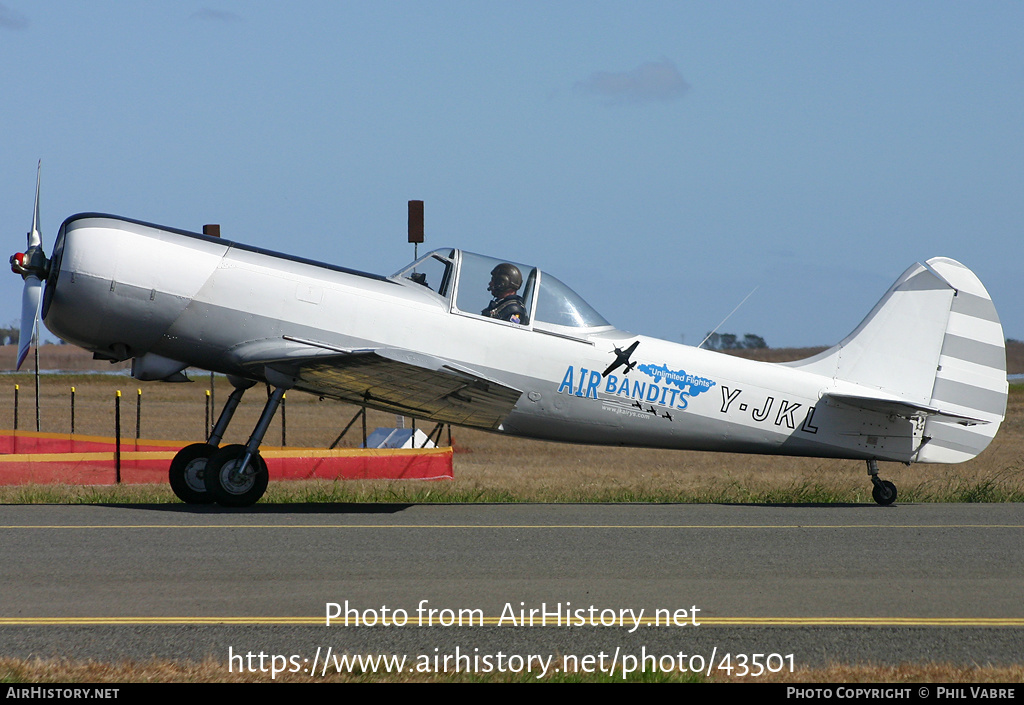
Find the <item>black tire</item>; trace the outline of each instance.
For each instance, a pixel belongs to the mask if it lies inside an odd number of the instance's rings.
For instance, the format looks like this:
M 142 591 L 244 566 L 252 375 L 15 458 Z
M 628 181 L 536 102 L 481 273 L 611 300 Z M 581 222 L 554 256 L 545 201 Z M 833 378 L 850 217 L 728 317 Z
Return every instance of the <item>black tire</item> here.
M 232 473 L 241 461 L 245 453 L 245 445 L 233 444 L 221 448 L 209 458 L 204 476 L 207 491 L 219 505 L 230 507 L 246 507 L 255 504 L 265 493 L 269 479 L 267 465 L 258 452 L 253 455 L 244 476 L 240 478 L 232 477 Z
M 218 449 L 205 443 L 197 443 L 185 447 L 179 451 L 172 460 L 169 469 L 169 483 L 176 496 L 187 504 L 210 504 L 215 501 L 214 497 L 207 491 L 204 477 L 207 464 L 209 459 Z
M 882 506 L 888 506 L 894 503 L 897 497 L 897 491 L 895 486 L 892 482 L 886 481 L 879 481 L 874 487 L 872 493 L 873 498 L 876 503 Z

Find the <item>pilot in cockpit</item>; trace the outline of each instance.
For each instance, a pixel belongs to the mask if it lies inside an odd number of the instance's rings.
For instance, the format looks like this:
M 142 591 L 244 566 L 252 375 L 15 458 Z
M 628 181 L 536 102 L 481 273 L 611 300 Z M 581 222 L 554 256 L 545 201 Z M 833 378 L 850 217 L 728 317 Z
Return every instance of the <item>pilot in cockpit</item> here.
M 491 271 L 491 278 L 487 288 L 493 298 L 489 305 L 482 311 L 482 315 L 521 324 L 526 322 L 527 314 L 524 299 L 517 293 L 523 282 L 522 274 L 516 266 L 510 263 L 501 263 Z

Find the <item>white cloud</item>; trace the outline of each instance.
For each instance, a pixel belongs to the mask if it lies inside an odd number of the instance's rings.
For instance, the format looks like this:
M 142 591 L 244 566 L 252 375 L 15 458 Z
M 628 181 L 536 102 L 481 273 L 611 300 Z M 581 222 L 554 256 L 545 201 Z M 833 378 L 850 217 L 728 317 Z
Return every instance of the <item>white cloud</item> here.
M 30 25 L 28 19 L 20 13 L 11 9 L 4 4 L 0 2 L 0 28 L 18 30 L 27 28 Z
M 657 102 L 667 102 L 679 99 L 691 88 L 673 63 L 666 58 L 656 62 L 647 62 L 629 71 L 621 72 L 594 72 L 586 79 L 577 83 L 576 88 L 580 91 L 604 97 L 609 104 L 633 104 Z
M 205 8 L 193 13 L 190 17 L 191 20 L 209 21 L 224 22 L 229 23 L 242 21 L 242 17 L 234 12 Z

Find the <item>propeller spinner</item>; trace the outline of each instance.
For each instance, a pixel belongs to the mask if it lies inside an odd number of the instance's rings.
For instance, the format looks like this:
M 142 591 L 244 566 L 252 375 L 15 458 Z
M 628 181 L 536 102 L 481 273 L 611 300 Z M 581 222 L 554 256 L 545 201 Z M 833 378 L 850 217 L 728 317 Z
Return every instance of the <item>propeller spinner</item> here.
M 19 349 L 16 369 L 20 369 L 30 347 L 38 320 L 39 304 L 41 296 L 42 283 L 48 275 L 49 262 L 42 248 L 42 240 L 39 228 L 39 205 L 41 160 L 37 167 L 37 179 L 32 227 L 27 236 L 27 250 L 22 253 L 17 253 L 10 258 L 12 271 L 22 276 L 24 280 L 19 338 Z

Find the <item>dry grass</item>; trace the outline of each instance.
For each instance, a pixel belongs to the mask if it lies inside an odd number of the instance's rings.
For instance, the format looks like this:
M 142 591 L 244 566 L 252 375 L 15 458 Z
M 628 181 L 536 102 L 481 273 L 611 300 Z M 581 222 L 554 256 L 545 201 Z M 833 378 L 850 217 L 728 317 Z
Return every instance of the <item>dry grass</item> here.
M 90 683 L 241 683 L 264 682 L 296 683 L 393 682 L 536 682 L 535 674 L 500 674 L 489 676 L 462 673 L 422 674 L 405 673 L 394 675 L 379 673 L 345 674 L 332 673 L 323 677 L 300 674 L 281 673 L 272 679 L 269 673 L 228 673 L 225 663 L 209 659 L 202 662 L 175 662 L 162 660 L 109 662 L 66 659 L 9 659 L 0 659 L 0 683 Z M 1024 683 L 1024 666 L 961 666 L 946 664 L 904 664 L 896 666 L 834 664 L 823 668 L 799 669 L 792 673 L 769 674 L 756 678 L 723 677 L 695 678 L 693 674 L 670 673 L 631 677 L 632 681 L 808 683 L 965 683 Z M 556 674 L 547 678 L 549 682 L 581 681 L 586 682 L 621 682 L 621 675 Z
M 94 360 L 90 352 L 72 345 L 63 345 L 47 344 L 39 346 L 39 368 L 44 370 L 81 371 L 97 371 L 126 370 L 130 368 L 130 362 L 124 362 L 113 364 L 107 361 Z M 17 345 L 2 345 L 0 349 L 0 370 L 13 371 L 17 358 Z M 22 367 L 28 371 L 34 368 L 34 355 L 31 351 Z

